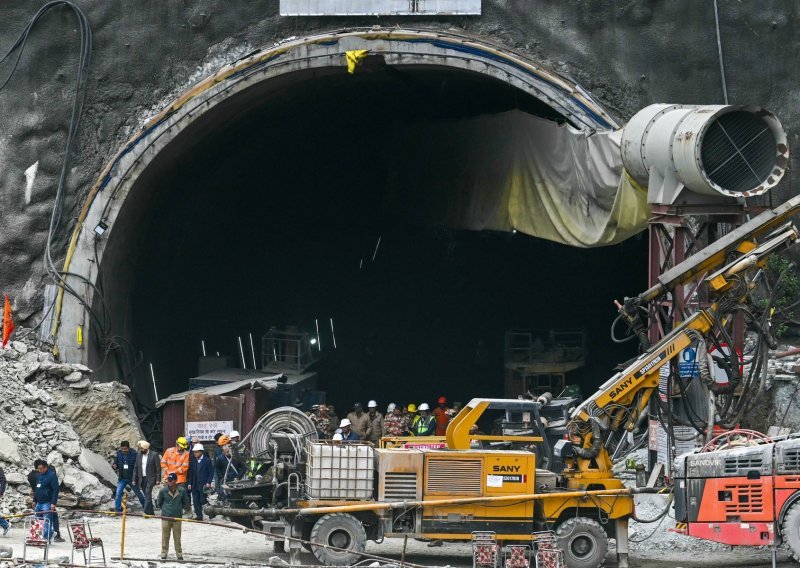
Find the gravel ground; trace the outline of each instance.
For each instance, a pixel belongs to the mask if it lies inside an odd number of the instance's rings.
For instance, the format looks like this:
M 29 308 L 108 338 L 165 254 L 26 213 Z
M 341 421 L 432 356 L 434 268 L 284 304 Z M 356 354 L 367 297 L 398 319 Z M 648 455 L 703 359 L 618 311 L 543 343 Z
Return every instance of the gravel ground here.
M 631 568 L 654 568 L 767 567 L 771 566 L 769 550 L 750 548 L 732 548 L 699 541 L 666 531 L 663 524 L 653 537 L 641 543 L 632 543 Z M 287 555 L 275 555 L 262 535 L 194 523 L 184 526 L 182 539 L 185 558 L 191 561 L 193 566 L 201 566 L 208 562 L 236 563 L 240 566 L 255 565 L 287 559 Z M 125 549 L 126 558 L 157 559 L 160 552 L 160 521 L 129 517 L 127 521 Z M 472 567 L 469 545 L 447 544 L 439 548 L 428 548 L 425 543 L 408 540 L 407 561 L 426 566 Z M 118 518 L 99 517 L 92 520 L 92 532 L 105 541 L 107 559 L 120 557 L 121 522 Z M 367 552 L 399 560 L 402 553 L 403 541 L 399 539 L 388 539 L 382 544 L 370 543 Z M 15 557 L 21 557 L 23 531 L 16 525 L 7 537 L 0 537 L 0 545 L 12 545 Z M 50 559 L 69 558 L 70 543 L 52 545 Z M 779 567 L 797 566 L 784 551 L 779 551 Z M 608 556 L 605 567 L 616 567 L 616 559 L 612 549 Z M 302 553 L 303 564 L 317 564 L 312 554 Z M 147 568 L 147 562 L 131 561 L 128 566 Z M 653 529 L 649 525 L 643 535 L 649 534 Z M 110 564 L 122 566 L 118 561 Z M 169 557 L 174 558 L 172 548 Z M 40 551 L 34 551 L 35 559 Z

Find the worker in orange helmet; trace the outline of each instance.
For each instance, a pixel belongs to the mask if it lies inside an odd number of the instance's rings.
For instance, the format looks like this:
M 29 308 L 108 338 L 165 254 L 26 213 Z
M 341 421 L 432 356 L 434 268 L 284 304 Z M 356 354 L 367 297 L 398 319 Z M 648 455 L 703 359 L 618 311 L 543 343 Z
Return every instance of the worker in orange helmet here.
M 434 409 L 433 414 L 436 421 L 436 427 L 435 432 L 436 436 L 445 436 L 448 424 L 453 414 L 453 411 L 447 407 L 447 398 L 441 395 L 438 399 L 438 406 Z

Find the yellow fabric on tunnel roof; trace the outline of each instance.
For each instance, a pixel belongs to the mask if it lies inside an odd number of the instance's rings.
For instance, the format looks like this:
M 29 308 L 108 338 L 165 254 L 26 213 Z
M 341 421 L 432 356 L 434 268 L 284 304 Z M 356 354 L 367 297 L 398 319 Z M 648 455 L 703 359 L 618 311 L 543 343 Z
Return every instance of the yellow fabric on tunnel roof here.
M 346 51 L 347 70 L 350 75 L 354 74 L 356 67 L 360 61 L 362 59 L 366 57 L 368 53 L 368 50 L 353 50 L 351 51 Z
M 572 246 L 587 248 L 615 244 L 645 229 L 649 213 L 646 191 L 627 175 L 622 165 L 619 132 L 586 133 L 517 110 L 465 119 L 420 122 L 407 127 L 390 141 L 389 200 L 392 206 L 404 210 L 408 216 L 421 223 L 473 230 L 517 230 L 530 235 Z

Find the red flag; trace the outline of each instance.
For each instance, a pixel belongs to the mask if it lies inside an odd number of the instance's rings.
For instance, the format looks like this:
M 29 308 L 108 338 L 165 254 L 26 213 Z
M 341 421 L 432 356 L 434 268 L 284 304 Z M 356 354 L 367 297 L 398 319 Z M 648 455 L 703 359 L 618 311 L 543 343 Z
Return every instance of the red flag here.
M 5 294 L 5 300 L 3 318 L 2 349 L 5 348 L 14 329 L 14 322 L 13 322 L 11 305 L 7 294 Z

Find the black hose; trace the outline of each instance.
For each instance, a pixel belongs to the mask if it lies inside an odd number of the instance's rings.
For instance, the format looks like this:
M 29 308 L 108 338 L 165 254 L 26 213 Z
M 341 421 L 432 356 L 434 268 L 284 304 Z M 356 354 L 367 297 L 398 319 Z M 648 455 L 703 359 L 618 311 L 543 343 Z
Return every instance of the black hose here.
M 579 457 L 585 459 L 593 459 L 598 456 L 602 445 L 601 433 L 600 426 L 596 419 L 591 418 L 590 421 L 592 432 L 592 444 L 590 448 L 574 448 L 574 453 Z

